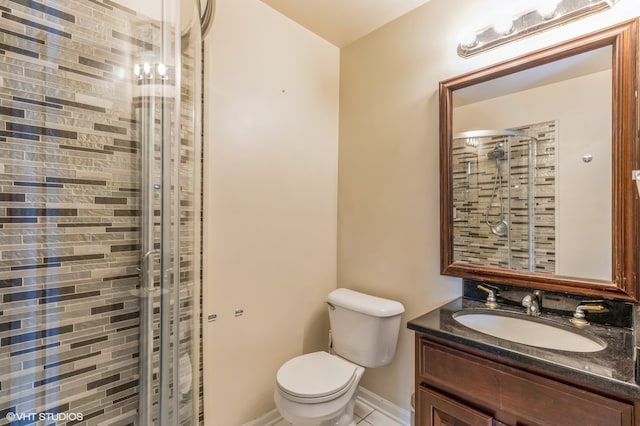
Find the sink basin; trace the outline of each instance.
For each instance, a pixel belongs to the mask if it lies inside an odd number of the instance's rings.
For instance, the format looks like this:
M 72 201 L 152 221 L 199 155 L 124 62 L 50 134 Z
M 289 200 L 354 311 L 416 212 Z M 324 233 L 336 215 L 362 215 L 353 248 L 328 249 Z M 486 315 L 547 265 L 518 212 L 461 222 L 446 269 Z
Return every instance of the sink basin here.
M 514 313 L 495 311 L 497 312 L 475 311 L 461 311 L 454 313 L 453 317 L 458 323 L 475 330 L 499 338 L 531 346 L 543 348 L 574 352 L 596 352 L 602 350 L 606 347 L 606 343 L 594 336 L 592 337 L 581 331 L 540 319 Z

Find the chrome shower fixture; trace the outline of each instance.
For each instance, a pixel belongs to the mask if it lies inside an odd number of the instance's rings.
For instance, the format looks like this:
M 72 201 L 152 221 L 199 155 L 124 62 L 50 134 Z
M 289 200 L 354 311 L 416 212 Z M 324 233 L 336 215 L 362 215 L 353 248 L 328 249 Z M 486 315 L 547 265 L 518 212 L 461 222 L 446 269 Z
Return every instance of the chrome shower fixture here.
M 619 0 L 535 0 L 529 9 L 516 16 L 501 16 L 492 24 L 476 31 L 467 31 L 461 38 L 457 51 L 459 56 L 465 58 L 524 37 L 532 35 L 605 10 L 610 8 Z
M 497 142 L 495 148 L 487 153 L 488 159 L 496 161 L 496 171 L 493 178 L 494 183 L 493 185 L 492 194 L 485 212 L 485 221 L 493 234 L 502 237 L 507 236 L 509 232 L 509 226 L 504 213 L 503 184 L 502 164 L 501 163 L 505 156 L 504 146 L 503 142 Z M 499 208 L 499 216 L 495 221 L 490 221 L 489 218 L 491 207 L 496 195 L 498 196 Z
M 453 136 L 454 140 L 464 140 L 465 145 L 477 147 L 480 146 L 480 138 L 486 138 L 490 143 L 495 141 L 495 146 L 487 154 L 487 159 L 495 161 L 496 169 L 493 179 L 492 193 L 484 215 L 484 219 L 492 233 L 500 237 L 508 236 L 509 232 L 509 225 L 504 207 L 504 197 L 502 161 L 508 158 L 508 151 L 509 147 L 505 147 L 504 140 L 510 136 L 527 136 L 525 132 L 518 130 L 474 130 L 458 133 Z M 497 197 L 499 205 L 499 213 L 495 220 L 490 219 L 492 203 Z M 467 164 L 467 177 L 469 174 L 469 169 L 470 161 Z M 474 141 L 470 145 L 469 141 Z
M 499 160 L 497 161 L 504 159 L 505 153 L 502 142 L 498 142 L 495 148 L 487 153 L 487 155 L 488 159 L 493 160 Z

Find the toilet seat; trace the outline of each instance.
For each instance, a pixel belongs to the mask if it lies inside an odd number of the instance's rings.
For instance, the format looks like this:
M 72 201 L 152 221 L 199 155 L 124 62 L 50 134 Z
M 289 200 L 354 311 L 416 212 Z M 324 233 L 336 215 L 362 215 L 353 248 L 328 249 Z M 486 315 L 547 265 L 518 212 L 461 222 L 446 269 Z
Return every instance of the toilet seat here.
M 307 403 L 318 403 L 332 400 L 338 398 L 349 390 L 357 378 L 357 370 L 359 366 L 327 352 L 316 352 L 295 357 L 283 364 L 277 372 L 277 381 L 278 387 L 284 397 L 294 402 Z

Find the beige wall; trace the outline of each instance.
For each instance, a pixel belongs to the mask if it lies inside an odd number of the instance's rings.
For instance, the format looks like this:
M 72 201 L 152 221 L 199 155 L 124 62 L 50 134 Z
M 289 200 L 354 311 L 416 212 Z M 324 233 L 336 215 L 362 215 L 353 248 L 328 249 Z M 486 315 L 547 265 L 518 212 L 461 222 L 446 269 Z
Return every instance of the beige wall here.
M 325 349 L 327 341 L 328 321 L 323 303 L 327 294 L 336 287 L 336 243 L 339 50 L 256 0 L 218 0 L 215 21 L 206 41 L 205 120 L 204 316 L 204 366 L 205 416 L 207 425 L 239 425 L 271 410 L 276 371 L 284 361 L 301 353 Z M 219 315 L 216 322 L 206 322 L 206 316 L 213 313 Z M 234 309 L 244 309 L 244 316 L 234 317 Z
M 459 280 L 439 276 L 438 109 L 438 82 L 442 80 L 640 15 L 640 1 L 623 0 L 612 10 L 467 59 L 459 58 L 456 53 L 458 35 L 468 26 L 478 28 L 488 24 L 486 10 L 500 10 L 505 0 L 432 0 L 425 5 L 341 50 L 340 138 L 338 224 L 338 284 L 402 301 L 407 310 L 403 319 L 408 320 L 459 294 Z M 366 388 L 408 409 L 413 385 L 413 335 L 403 328 L 396 360 L 389 367 L 366 371 L 362 383 Z

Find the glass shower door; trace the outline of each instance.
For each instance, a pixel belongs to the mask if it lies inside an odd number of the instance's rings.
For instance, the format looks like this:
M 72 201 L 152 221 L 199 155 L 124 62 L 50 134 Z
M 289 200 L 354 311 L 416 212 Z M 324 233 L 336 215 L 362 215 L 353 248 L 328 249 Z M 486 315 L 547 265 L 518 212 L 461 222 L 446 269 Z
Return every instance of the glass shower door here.
M 140 424 L 192 425 L 198 422 L 199 402 L 199 370 L 193 370 L 200 362 L 199 346 L 200 220 L 200 132 L 199 121 L 200 53 L 200 35 L 199 16 L 194 2 L 189 8 L 170 0 L 165 0 L 163 10 L 180 23 L 165 18 L 159 27 L 154 25 L 148 31 L 162 41 L 157 51 L 141 51 L 134 69 L 137 83 L 135 100 L 141 132 L 141 217 L 140 352 Z M 187 9 L 192 16 L 179 16 Z
M 191 425 L 201 423 L 200 348 L 200 83 L 200 30 L 196 5 L 174 1 L 146 1 L 94 0 L 0 0 L 0 303 L 0 425 Z

